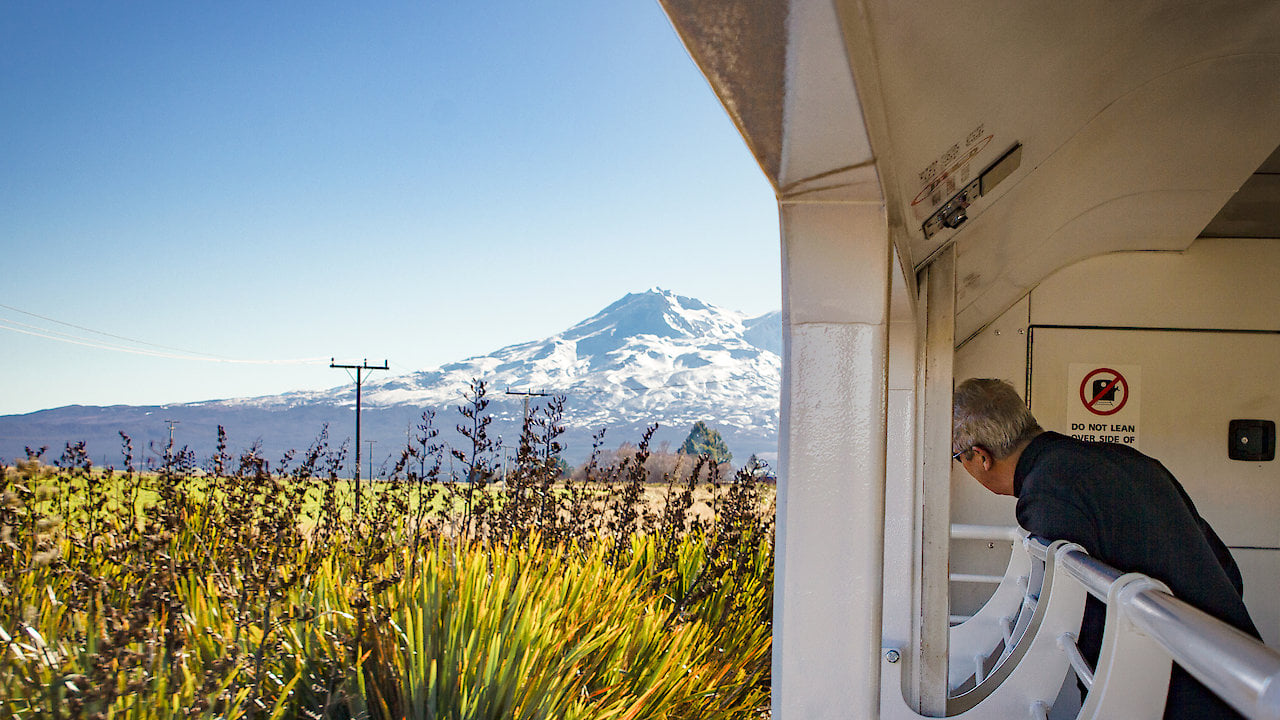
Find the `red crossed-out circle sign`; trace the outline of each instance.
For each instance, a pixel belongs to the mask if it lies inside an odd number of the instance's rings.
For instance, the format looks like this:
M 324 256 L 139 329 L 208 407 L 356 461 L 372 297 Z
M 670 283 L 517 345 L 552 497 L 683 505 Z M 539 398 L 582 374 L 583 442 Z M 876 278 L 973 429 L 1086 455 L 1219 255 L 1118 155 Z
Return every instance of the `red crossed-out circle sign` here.
M 1130 389 L 1127 381 L 1118 371 L 1108 368 L 1098 368 L 1086 374 L 1081 383 L 1079 391 L 1080 398 L 1085 408 L 1091 413 L 1102 416 L 1112 415 L 1120 411 L 1126 404 L 1130 394 Z M 1093 383 L 1095 379 L 1102 381 L 1095 387 Z M 1106 399 L 1115 397 L 1119 399 Z

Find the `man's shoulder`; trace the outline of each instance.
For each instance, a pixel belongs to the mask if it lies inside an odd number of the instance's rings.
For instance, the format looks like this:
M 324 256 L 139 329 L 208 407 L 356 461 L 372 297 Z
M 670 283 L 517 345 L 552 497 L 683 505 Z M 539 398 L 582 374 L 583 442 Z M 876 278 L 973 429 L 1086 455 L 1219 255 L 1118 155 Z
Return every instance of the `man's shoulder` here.
M 1092 497 L 1115 497 L 1127 494 L 1151 494 L 1177 482 L 1158 461 L 1132 447 L 1120 444 L 1083 441 L 1053 432 L 1046 432 L 1034 439 L 1027 449 L 1030 453 L 1020 459 L 1014 485 L 1019 491 L 1036 492 L 1048 491 L 1055 494 L 1084 495 Z
M 1110 444 L 1084 441 L 1051 431 L 1046 431 L 1037 436 L 1024 448 L 1015 472 L 1015 486 L 1017 493 L 1050 491 L 1056 494 L 1083 492 L 1099 477 L 1116 472 L 1131 456 L 1132 449 Z
M 1133 447 L 1117 443 L 1089 441 L 1082 440 L 1052 431 L 1045 431 L 1032 440 L 1027 449 L 1031 461 L 1030 465 L 1034 466 L 1039 461 L 1058 463 L 1096 463 L 1099 459 L 1130 460 L 1150 460 L 1150 458 Z
M 1084 457 L 1089 453 L 1088 444 L 1053 431 L 1045 431 L 1033 438 L 1022 451 L 1017 464 L 1017 475 L 1026 476 L 1035 472 L 1062 465 L 1068 465 L 1083 461 Z

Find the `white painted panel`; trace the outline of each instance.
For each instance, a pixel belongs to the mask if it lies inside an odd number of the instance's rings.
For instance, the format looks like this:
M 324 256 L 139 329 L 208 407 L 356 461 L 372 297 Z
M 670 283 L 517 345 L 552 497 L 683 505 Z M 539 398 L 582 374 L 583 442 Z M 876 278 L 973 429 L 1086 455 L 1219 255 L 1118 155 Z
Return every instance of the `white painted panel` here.
M 891 248 L 881 205 L 780 203 L 784 248 L 784 357 L 776 549 L 772 717 L 779 719 L 873 717 L 879 701 L 883 579 L 890 268 Z
M 1052 328 L 1032 327 L 1031 409 L 1044 428 L 1070 434 L 1067 419 L 1075 379 L 1068 376 L 1070 365 L 1080 363 L 1141 368 L 1141 393 L 1130 401 L 1141 403 L 1141 451 L 1160 460 L 1181 481 L 1199 511 L 1230 547 L 1237 548 L 1280 548 L 1280 461 L 1246 462 L 1227 458 L 1228 421 L 1239 418 L 1280 420 L 1280 334 L 1266 333 Z M 1280 551 L 1234 550 L 1241 567 L 1246 589 L 1246 603 L 1259 622 L 1271 625 L 1273 639 L 1280 609 L 1280 562 L 1265 559 Z
M 1163 460 L 1187 486 L 1203 515 L 1235 546 L 1275 547 L 1280 537 L 1280 463 L 1243 463 L 1226 459 L 1227 421 L 1238 416 L 1280 420 L 1280 367 L 1277 335 L 1146 331 L 1121 342 L 1116 335 L 1101 335 L 1087 347 L 1071 339 L 1057 341 L 1061 350 L 1124 351 L 1115 361 L 1141 363 L 1142 450 Z M 955 377 L 1003 377 L 1023 392 L 1029 355 L 1024 334 L 1030 318 L 1035 324 L 1249 330 L 1279 330 L 1280 243 L 1273 240 L 1203 239 L 1183 253 L 1117 253 L 1082 261 L 1047 278 L 1034 292 L 956 350 Z M 1280 641 L 1280 581 L 1280 551 L 1236 549 L 1234 553 L 1245 574 L 1247 602 L 1268 642 Z M 1059 360 L 1056 369 L 1044 366 L 1048 330 L 1040 326 L 1036 332 L 1033 410 L 1046 428 L 1064 430 L 1069 359 Z M 989 495 L 959 469 L 953 470 L 952 521 L 984 525 L 1013 521 L 1013 500 Z M 998 562 L 981 542 L 957 541 L 952 546 L 952 571 L 992 575 Z M 952 585 L 953 613 L 971 614 L 989 594 L 990 588 L 957 583 Z
M 784 297 L 791 323 L 797 325 L 814 322 L 885 324 L 888 320 L 888 312 L 891 248 L 887 242 L 880 244 L 866 240 L 886 235 L 884 210 L 881 206 L 844 203 L 813 205 L 782 203 L 780 207 L 780 219 L 786 238 L 783 249 Z
M 914 614 L 919 618 L 913 639 L 914 689 L 912 695 L 915 709 L 923 715 L 936 716 L 945 713 L 948 682 L 949 631 L 950 503 L 951 427 L 952 407 L 955 287 L 955 257 L 952 249 L 945 249 L 921 274 L 924 284 L 924 319 L 921 396 L 922 412 L 918 444 L 920 455 L 917 481 L 919 512 L 917 523 L 919 551 L 918 589 L 912 600 Z
M 1233 554 L 1245 577 L 1245 590 L 1244 597 L 1253 619 L 1266 643 L 1272 647 L 1280 649 L 1280 603 L 1274 598 L 1280 589 L 1280 550 L 1242 549 L 1233 549 Z
M 1200 511 L 1229 545 L 1280 548 L 1280 462 L 1244 462 L 1227 459 L 1228 422 L 1236 417 L 1280 420 L 1280 334 L 1052 328 L 1032 327 L 1031 409 L 1045 428 L 1070 434 L 1066 421 L 1069 392 L 1069 365 L 1077 363 L 1141 367 L 1141 396 L 1132 401 L 1141 403 L 1141 451 L 1158 459 L 1180 479 Z
M 787 44 L 787 76 L 784 111 L 784 141 L 780 187 L 784 192 L 789 185 L 838 169 L 867 163 L 873 156 L 861 116 L 861 107 L 847 62 L 840 25 L 833 4 L 825 2 L 791 2 L 788 20 L 788 36 L 796 39 Z
M 1034 322 L 1039 325 L 1099 325 L 1115 327 L 1160 327 L 1271 330 L 1280 329 L 1280 281 L 1280 243 L 1275 240 L 1240 239 L 1201 239 L 1185 252 L 1114 253 L 1089 259 L 1062 270 L 1043 281 L 1033 293 Z

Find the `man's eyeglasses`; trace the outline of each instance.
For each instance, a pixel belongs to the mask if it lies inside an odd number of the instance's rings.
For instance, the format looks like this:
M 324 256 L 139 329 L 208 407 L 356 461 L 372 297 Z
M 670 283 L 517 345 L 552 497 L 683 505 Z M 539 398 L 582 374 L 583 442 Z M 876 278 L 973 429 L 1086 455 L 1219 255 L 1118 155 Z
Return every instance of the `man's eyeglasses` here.
M 972 450 L 973 446 L 969 447 L 955 453 L 951 456 L 954 461 L 959 461 L 962 456 Z

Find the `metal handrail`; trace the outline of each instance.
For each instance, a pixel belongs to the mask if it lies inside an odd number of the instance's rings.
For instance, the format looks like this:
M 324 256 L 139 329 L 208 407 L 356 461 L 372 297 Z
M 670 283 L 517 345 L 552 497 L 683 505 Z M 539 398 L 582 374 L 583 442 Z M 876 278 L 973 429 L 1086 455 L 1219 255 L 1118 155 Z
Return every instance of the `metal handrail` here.
M 1237 629 L 1166 593 L 1156 590 L 1146 590 L 1136 594 L 1127 607 L 1130 619 L 1170 654 L 1171 658 L 1216 694 L 1250 719 L 1280 720 L 1280 653 Z
M 1093 595 L 1104 602 L 1107 602 L 1109 589 L 1123 574 L 1105 563 L 1092 557 L 1082 550 L 1073 550 L 1064 554 L 1062 566 L 1067 573 L 1076 579 Z
M 1017 526 L 1003 526 L 960 524 L 950 525 L 950 538 L 958 540 L 997 540 L 1014 542 L 1022 538 Z
M 1280 653 L 1252 637 L 1161 590 L 1148 588 L 1123 599 L 1123 610 L 1133 624 L 1154 640 L 1177 663 L 1235 709 L 1253 720 L 1280 720 Z M 1106 602 L 1109 587 L 1124 575 L 1108 565 L 1076 549 L 1063 554 L 1061 567 L 1092 594 Z M 1027 549 L 1044 554 L 1048 547 L 1036 538 L 1030 538 Z

